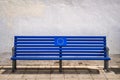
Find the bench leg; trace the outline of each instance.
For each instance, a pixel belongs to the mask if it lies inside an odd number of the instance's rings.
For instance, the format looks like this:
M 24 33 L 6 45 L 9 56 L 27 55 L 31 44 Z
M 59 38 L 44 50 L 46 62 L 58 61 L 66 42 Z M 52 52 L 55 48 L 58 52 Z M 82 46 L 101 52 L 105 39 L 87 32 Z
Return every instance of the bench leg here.
M 62 60 L 59 60 L 59 72 L 62 72 Z
M 109 71 L 109 68 L 108 70 L 109 66 L 109 60 L 104 60 L 104 69 L 105 71 Z
M 15 72 L 16 68 L 16 60 L 12 60 L 12 72 Z

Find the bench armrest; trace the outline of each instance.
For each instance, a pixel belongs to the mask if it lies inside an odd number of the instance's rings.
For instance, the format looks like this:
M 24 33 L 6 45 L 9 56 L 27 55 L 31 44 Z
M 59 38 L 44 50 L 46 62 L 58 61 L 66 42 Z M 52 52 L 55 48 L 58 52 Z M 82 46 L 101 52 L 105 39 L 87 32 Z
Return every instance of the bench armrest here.
M 14 47 L 12 47 L 12 56 L 14 56 Z
M 109 55 L 109 47 L 107 45 L 106 49 L 106 53 L 108 57 Z

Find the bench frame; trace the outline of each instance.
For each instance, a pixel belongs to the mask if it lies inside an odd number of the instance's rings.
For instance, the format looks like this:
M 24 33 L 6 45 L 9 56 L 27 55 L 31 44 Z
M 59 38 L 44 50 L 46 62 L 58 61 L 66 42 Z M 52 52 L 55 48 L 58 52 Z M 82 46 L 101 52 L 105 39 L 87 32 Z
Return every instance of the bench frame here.
M 105 71 L 109 71 L 109 60 L 104 60 L 104 68 L 103 68 Z M 18 68 L 17 67 L 16 64 L 17 66 L 17 61 L 16 60 L 12 60 L 12 72 L 16 72 L 14 71 Z M 59 72 L 62 72 L 62 60 L 59 60 Z M 107 56 L 109 56 L 109 48 L 107 46 L 106 49 Z M 15 53 L 14 50 L 15 50 L 13 46 L 12 49 L 12 55 L 13 57 Z M 59 48 L 62 48 L 62 46 L 59 46 Z M 60 53 L 61 55 L 61 52 Z

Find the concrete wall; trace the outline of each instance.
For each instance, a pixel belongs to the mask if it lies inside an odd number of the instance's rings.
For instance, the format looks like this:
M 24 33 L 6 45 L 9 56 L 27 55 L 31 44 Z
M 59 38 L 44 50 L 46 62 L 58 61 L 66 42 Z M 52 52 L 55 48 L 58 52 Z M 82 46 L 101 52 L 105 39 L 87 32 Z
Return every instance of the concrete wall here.
M 81 36 L 86 35 L 90 36 L 99 35 L 106 35 L 107 37 L 108 46 L 110 47 L 110 53 L 113 54 L 120 54 L 120 6 L 120 0 L 0 0 L 0 54 L 6 52 L 11 52 L 11 48 L 13 45 L 13 36 L 18 35 L 76 35 Z

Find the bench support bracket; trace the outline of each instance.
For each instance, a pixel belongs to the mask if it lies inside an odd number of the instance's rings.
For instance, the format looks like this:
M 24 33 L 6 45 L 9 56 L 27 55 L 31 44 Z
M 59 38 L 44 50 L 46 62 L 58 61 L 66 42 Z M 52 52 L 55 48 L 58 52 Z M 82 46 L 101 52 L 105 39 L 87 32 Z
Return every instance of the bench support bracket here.
M 105 71 L 109 71 L 109 60 L 104 60 L 104 69 Z M 110 48 L 106 47 L 106 55 L 109 56 L 109 49 Z
M 15 72 L 16 68 L 16 60 L 12 60 L 12 72 Z M 12 49 L 12 56 L 14 56 L 14 46 Z
M 59 60 L 59 71 L 61 74 L 62 70 L 62 60 Z M 58 47 L 60 48 L 60 58 L 62 58 L 61 53 L 62 55 L 62 49 L 61 51 L 62 46 Z
M 59 72 L 62 72 L 62 60 L 59 60 Z
M 12 63 L 12 72 L 15 72 L 16 68 L 16 60 L 13 60 Z
M 109 71 L 108 67 L 109 65 L 109 61 L 108 60 L 104 60 L 104 69 L 105 71 Z

